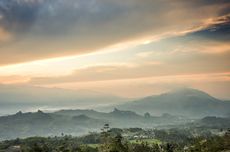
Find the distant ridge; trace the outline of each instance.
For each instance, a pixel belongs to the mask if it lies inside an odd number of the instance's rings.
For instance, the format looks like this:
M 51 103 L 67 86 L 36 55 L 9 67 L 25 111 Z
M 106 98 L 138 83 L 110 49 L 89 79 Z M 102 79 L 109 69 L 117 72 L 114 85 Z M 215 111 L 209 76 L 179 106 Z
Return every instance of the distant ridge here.
M 194 117 L 217 116 L 227 116 L 230 110 L 230 102 L 217 99 L 202 91 L 194 89 L 188 88 L 182 88 L 184 89 L 180 89 L 158 95 L 146 97 L 132 102 L 124 103 L 126 104 L 121 104 L 116 107 L 120 108 L 118 109 L 135 111 L 142 114 L 146 112 L 149 112 L 154 115 L 160 115 L 164 113 L 169 113 L 174 115 L 178 115 L 190 117 Z
M 169 113 L 165 113 L 160 116 L 156 116 L 152 115 L 147 112 L 143 115 L 136 113 L 136 111 L 125 110 L 121 110 L 115 107 L 114 110 L 108 113 L 95 111 L 95 110 L 80 110 L 76 109 L 74 110 L 62 110 L 51 113 L 47 113 L 40 110 L 36 112 L 30 112 L 24 113 L 20 111 L 15 114 L 11 115 L 5 116 L 0 117 L 0 140 L 5 139 L 21 138 L 33 136 L 58 136 L 62 134 L 73 135 L 84 135 L 90 131 L 94 131 L 98 132 L 104 124 L 108 124 L 114 128 L 136 128 L 134 127 L 143 128 L 155 128 L 165 126 L 165 127 L 174 126 L 183 126 L 187 124 L 193 126 L 197 127 L 201 126 L 216 127 L 223 127 L 228 128 L 230 124 L 229 122 L 229 118 L 217 117 L 209 116 L 202 119 L 193 119 L 186 117 L 180 116 L 176 116 Z

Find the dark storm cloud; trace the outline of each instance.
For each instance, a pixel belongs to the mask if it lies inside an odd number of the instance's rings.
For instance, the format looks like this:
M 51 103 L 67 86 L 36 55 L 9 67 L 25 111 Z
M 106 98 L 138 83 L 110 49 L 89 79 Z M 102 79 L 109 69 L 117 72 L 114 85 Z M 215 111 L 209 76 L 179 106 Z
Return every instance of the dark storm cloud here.
M 1 17 L 0 22 L 0 26 L 1 26 L 5 29 L 11 32 L 23 32 L 27 30 L 36 20 L 37 15 L 41 4 L 40 5 L 39 1 L 35 1 L 15 0 L 1 0 L 0 3 L 0 13 Z
M 55 34 L 62 31 L 63 29 L 67 29 L 71 26 L 76 26 L 75 23 L 79 24 L 80 27 L 82 24 L 86 25 L 86 23 L 95 25 L 110 21 L 115 19 L 121 15 L 129 15 L 125 13 L 136 13 L 137 16 L 140 13 L 147 12 L 154 13 L 151 15 L 163 13 L 165 11 L 166 13 L 171 11 L 169 8 L 175 4 L 179 3 L 191 8 L 196 7 L 206 7 L 216 5 L 229 5 L 230 3 L 228 0 L 204 0 L 186 1 L 177 0 L 160 2 L 162 1 L 153 1 L 147 0 L 143 1 L 132 0 L 128 0 L 124 2 L 120 0 L 115 1 L 113 0 L 71 0 L 0 0 L 0 15 L 3 17 L 0 21 L 0 26 L 2 26 L 6 29 L 10 31 L 18 32 L 28 30 L 38 19 L 38 29 L 45 32 L 41 34 L 50 34 L 53 32 Z M 220 11 L 224 16 L 223 12 L 228 13 L 229 7 L 225 7 Z M 152 18 L 152 20 L 156 20 L 158 18 Z M 144 13 L 139 15 L 145 15 Z
M 217 21 L 218 24 L 214 24 L 208 28 L 203 30 L 192 33 L 187 36 L 192 37 L 194 38 L 199 37 L 211 40 L 220 41 L 225 42 L 223 41 L 230 42 L 230 15 L 227 16 L 223 18 L 219 18 Z
M 229 0 L 193 0 L 197 3 L 194 4 L 203 5 L 210 5 L 222 3 L 229 3 Z
M 45 30 L 44 34 L 55 34 L 62 31 L 63 29 L 67 29 L 75 23 L 85 20 L 84 22 L 91 22 L 95 24 L 99 23 L 103 20 L 109 20 L 122 12 L 122 5 L 109 1 L 102 2 L 101 0 L 89 0 L 85 1 L 79 0 L 67 0 L 69 1 L 61 0 L 0 0 L 0 16 L 1 14 L 0 26 L 11 32 L 20 32 L 28 30 L 37 21 L 39 25 L 37 26 L 39 30 Z

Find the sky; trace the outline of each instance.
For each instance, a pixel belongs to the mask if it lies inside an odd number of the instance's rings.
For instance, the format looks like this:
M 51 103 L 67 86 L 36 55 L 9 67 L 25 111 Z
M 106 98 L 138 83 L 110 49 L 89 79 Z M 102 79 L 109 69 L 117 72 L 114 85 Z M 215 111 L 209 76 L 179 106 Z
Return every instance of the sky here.
M 203 90 L 216 97 L 223 99 L 230 99 L 230 0 L 194 0 L 190 1 L 180 0 L 60 0 L 0 0 L 0 84 L 11 85 L 23 85 L 61 88 L 79 90 L 91 90 L 124 97 L 139 97 L 156 94 L 177 88 L 188 87 Z

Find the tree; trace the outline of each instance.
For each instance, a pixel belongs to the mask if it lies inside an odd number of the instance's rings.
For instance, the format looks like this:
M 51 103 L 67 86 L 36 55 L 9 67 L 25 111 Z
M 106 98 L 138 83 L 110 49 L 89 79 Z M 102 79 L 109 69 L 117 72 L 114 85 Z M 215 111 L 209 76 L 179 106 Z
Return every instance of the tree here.
M 117 134 L 114 138 L 113 137 L 109 146 L 110 146 L 109 150 L 110 148 L 110 152 L 128 152 L 128 145 L 127 143 L 123 143 L 123 137 L 119 134 Z
M 102 131 L 101 134 L 101 144 L 99 148 L 101 152 L 109 152 L 109 147 L 110 149 L 109 145 L 111 138 L 110 140 L 109 128 L 110 130 L 109 124 L 105 124 L 101 130 Z
M 146 112 L 144 115 L 145 118 L 150 118 L 151 117 L 150 113 Z

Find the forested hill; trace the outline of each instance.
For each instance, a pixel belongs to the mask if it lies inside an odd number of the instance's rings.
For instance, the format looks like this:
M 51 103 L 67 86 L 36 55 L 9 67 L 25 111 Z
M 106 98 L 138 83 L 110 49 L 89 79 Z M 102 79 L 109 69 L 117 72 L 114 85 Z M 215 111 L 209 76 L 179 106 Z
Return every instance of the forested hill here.
M 164 113 L 169 113 L 173 115 L 179 115 L 189 117 L 201 118 L 207 116 L 228 116 L 230 112 L 230 101 L 225 101 L 215 98 L 204 92 L 199 90 L 187 88 L 183 89 L 181 89 L 158 95 L 146 97 L 132 102 L 124 103 L 126 104 L 121 104 L 116 107 L 120 108 L 118 109 L 135 111 L 138 113 L 142 114 L 146 112 L 148 112 L 154 115 L 160 115 Z

